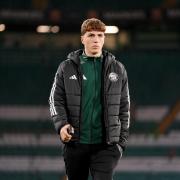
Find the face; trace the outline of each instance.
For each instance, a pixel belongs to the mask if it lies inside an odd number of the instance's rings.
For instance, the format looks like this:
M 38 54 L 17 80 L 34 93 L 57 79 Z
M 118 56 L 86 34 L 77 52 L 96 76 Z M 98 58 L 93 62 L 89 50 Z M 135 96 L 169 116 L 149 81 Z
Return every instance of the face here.
M 81 37 L 81 41 L 84 46 L 85 52 L 87 56 L 92 56 L 96 57 L 100 56 L 102 52 L 102 48 L 104 44 L 104 41 L 105 37 L 104 32 L 98 31 L 89 31 L 91 32 L 87 32 L 82 36 Z

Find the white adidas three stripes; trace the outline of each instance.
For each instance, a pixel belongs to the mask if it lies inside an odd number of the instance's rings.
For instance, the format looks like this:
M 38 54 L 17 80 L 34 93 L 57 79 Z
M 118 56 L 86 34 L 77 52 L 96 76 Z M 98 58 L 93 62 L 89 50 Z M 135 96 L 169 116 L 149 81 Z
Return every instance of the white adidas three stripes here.
M 56 86 L 56 80 L 57 72 L 54 79 L 54 81 L 51 91 L 49 99 L 50 109 L 51 116 L 57 115 L 57 112 L 55 108 L 54 101 L 54 94 Z

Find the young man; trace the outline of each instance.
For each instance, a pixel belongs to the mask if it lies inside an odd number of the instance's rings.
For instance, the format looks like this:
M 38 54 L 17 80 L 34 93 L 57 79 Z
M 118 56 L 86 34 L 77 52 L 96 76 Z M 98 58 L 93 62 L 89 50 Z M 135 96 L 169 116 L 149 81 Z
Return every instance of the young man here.
M 73 52 L 69 54 L 66 60 L 59 65 L 52 88 L 50 98 L 49 97 L 51 115 L 57 132 L 60 136 L 61 141 L 65 144 L 64 151 L 64 159 L 68 180 L 88 180 L 89 170 L 94 180 L 112 180 L 114 169 L 126 146 L 129 130 L 129 111 L 130 105 L 127 74 L 124 66 L 109 52 L 102 50 L 104 44 L 105 34 L 105 24 L 98 19 L 92 18 L 84 21 L 81 27 L 81 39 L 84 49 Z

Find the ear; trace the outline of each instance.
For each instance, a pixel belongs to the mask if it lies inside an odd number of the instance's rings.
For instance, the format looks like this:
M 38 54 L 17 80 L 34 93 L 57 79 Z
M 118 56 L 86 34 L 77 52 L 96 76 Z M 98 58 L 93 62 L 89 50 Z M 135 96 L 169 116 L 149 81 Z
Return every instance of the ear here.
M 81 36 L 81 43 L 84 44 L 84 36 Z

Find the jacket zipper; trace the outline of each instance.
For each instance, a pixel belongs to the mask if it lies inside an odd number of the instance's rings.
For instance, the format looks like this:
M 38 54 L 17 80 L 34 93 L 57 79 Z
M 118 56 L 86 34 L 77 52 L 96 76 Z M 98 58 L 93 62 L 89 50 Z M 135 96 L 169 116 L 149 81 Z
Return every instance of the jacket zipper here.
M 108 112 L 107 113 L 108 109 L 107 102 L 105 91 L 106 93 L 105 89 L 106 87 L 106 80 L 107 80 L 105 76 L 105 69 L 106 65 L 105 67 L 106 60 L 103 64 L 103 74 L 102 76 L 103 80 L 102 78 L 103 82 L 103 94 L 102 92 L 103 96 L 103 102 L 104 100 L 103 104 L 104 108 L 103 107 L 104 116 L 105 130 L 106 135 L 105 133 L 106 143 L 109 144 L 110 144 L 109 135 L 109 124 L 107 120 L 107 116 Z
M 79 77 L 78 77 L 80 85 L 80 114 L 79 125 L 79 140 L 78 140 L 80 143 L 80 134 L 81 130 L 80 129 L 81 129 L 82 117 L 82 81 L 83 77 L 81 71 L 80 66 L 79 64 L 78 71 Z

